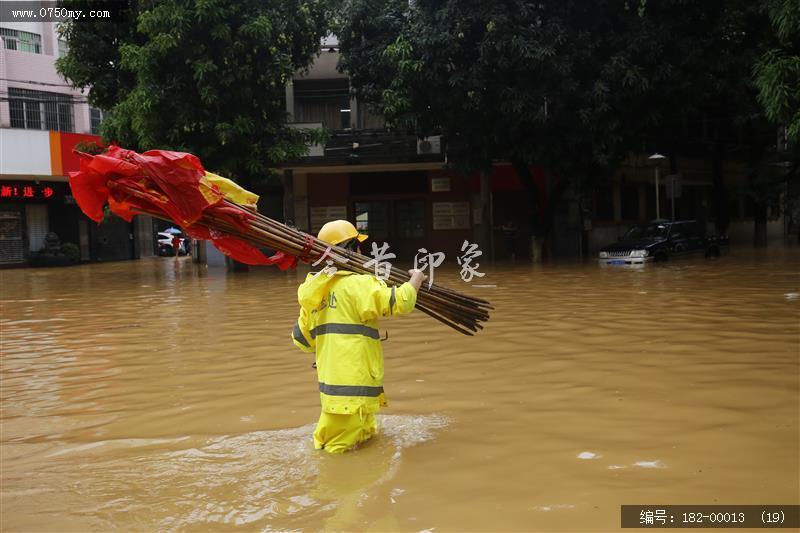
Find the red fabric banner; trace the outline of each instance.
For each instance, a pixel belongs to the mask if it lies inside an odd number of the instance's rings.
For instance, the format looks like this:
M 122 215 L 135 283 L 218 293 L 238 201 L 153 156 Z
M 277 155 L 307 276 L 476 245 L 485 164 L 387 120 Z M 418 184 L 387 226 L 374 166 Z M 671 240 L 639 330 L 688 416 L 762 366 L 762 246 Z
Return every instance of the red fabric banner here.
M 222 252 L 240 262 L 251 265 L 276 265 L 282 270 L 296 267 L 298 258 L 280 251 L 269 257 L 265 256 L 258 248 L 239 238 L 199 223 L 206 214 L 243 234 L 252 230 L 249 224 L 256 216 L 244 208 L 223 203 L 224 197 L 216 186 L 208 186 L 207 180 L 201 187 L 201 183 L 205 178 L 205 170 L 197 157 L 188 153 L 154 150 L 141 154 L 112 145 L 105 154 L 95 155 L 80 153 L 80 170 L 69 174 L 70 185 L 76 201 L 83 212 L 98 223 L 102 221 L 106 202 L 114 214 L 130 222 L 135 214 L 144 213 L 171 220 L 181 226 L 188 235 L 194 239 L 209 240 Z

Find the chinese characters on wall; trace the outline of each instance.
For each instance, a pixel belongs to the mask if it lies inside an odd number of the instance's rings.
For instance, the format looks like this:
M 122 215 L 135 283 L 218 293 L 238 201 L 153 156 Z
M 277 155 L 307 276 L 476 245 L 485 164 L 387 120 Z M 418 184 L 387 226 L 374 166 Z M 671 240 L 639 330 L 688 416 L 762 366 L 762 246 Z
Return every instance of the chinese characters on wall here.
M 49 199 L 53 197 L 55 193 L 54 189 L 50 186 L 33 184 L 29 185 L 10 185 L 4 184 L 0 186 L 0 199 Z

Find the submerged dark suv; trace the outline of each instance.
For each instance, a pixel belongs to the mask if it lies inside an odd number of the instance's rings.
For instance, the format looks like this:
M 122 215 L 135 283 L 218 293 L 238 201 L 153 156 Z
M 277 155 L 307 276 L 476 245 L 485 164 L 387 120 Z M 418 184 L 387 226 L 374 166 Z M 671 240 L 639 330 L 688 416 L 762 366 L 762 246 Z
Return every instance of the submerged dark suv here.
M 702 254 L 706 257 L 718 257 L 727 250 L 728 237 L 706 236 L 697 221 L 658 221 L 632 227 L 624 236 L 620 237 L 619 242 L 605 246 L 599 252 L 600 265 L 639 265 L 654 261 L 665 261 L 674 257 Z

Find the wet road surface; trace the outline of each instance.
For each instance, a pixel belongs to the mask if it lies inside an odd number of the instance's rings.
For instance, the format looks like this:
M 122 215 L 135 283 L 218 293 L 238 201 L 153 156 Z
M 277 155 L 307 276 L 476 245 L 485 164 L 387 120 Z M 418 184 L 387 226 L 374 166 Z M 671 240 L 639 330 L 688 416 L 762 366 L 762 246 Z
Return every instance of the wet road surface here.
M 287 274 L 267 268 L 232 274 L 166 258 L 53 269 L 2 270 L 2 490 L 2 531 L 170 530 L 193 531 L 320 529 L 382 531 L 617 530 L 620 504 L 797 504 L 800 497 L 800 248 L 735 251 L 719 260 L 678 261 L 645 269 L 601 269 L 593 262 L 550 265 L 483 265 L 487 276 L 467 286 L 455 270 L 435 272 L 437 282 L 489 299 L 496 308 L 485 330 L 474 338 L 464 337 L 418 312 L 384 322 L 388 408 L 379 417 L 381 435 L 354 453 L 333 457 L 313 451 L 310 438 L 319 403 L 311 357 L 294 348 L 288 336 L 297 316 L 296 289 L 306 271 Z

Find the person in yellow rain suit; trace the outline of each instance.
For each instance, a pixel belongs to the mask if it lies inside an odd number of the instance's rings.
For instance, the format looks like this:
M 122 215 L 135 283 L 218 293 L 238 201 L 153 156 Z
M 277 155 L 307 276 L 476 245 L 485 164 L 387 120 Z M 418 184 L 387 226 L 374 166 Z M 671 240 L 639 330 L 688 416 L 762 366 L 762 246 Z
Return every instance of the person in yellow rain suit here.
M 310 273 L 298 289 L 300 314 L 292 333 L 292 340 L 297 347 L 306 352 L 315 352 L 321 405 L 321 413 L 313 436 L 315 448 L 332 453 L 340 453 L 372 437 L 378 431 L 374 414 L 387 404 L 383 390 L 384 362 L 378 326 L 378 318 L 409 313 L 414 309 L 418 289 L 426 277 L 421 271 L 410 270 L 411 279 L 398 287 L 390 287 L 376 276 L 338 270 L 331 274 L 327 272 Z M 358 250 L 358 244 L 368 237 L 360 234 L 352 224 L 344 219 L 325 223 L 317 236 L 320 240 L 352 250 Z

